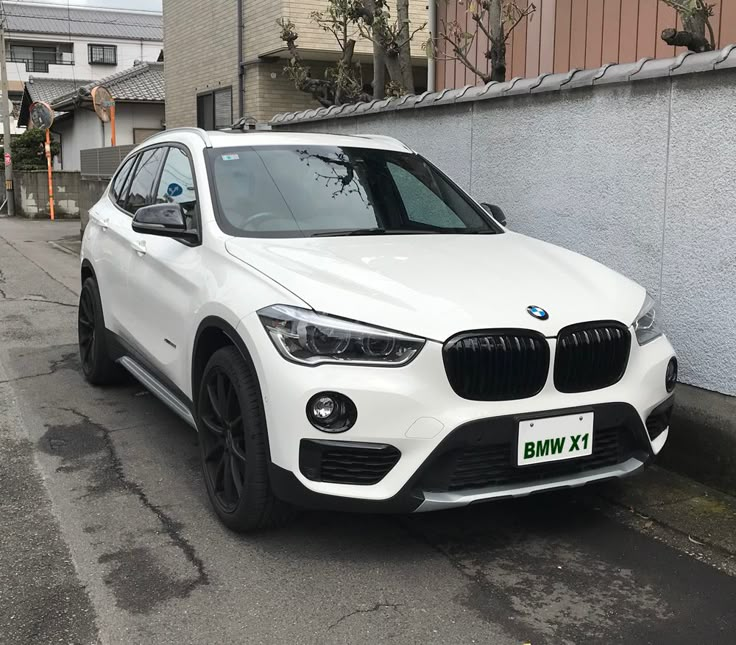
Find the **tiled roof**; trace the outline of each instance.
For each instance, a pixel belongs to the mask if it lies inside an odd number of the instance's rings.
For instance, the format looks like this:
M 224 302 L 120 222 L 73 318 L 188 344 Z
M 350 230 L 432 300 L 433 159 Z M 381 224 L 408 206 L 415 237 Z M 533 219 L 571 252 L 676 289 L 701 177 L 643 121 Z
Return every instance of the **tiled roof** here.
M 362 103 L 311 109 L 298 112 L 276 114 L 269 123 L 274 126 L 285 126 L 295 123 L 380 113 L 410 108 L 423 108 L 457 103 L 555 91 L 656 78 L 673 77 L 691 73 L 713 71 L 736 67 L 736 45 L 729 45 L 720 50 L 701 53 L 685 52 L 674 58 L 660 59 L 645 58 L 633 63 L 608 64 L 596 69 L 575 69 L 563 73 L 545 74 L 531 78 L 515 78 L 503 83 L 497 82 L 474 86 L 469 85 L 456 89 L 446 89 L 435 93 L 426 92 L 418 96 L 409 95 Z
M 72 91 L 56 96 L 51 105 L 56 109 L 66 109 L 72 106 L 80 94 L 89 94 L 92 88 L 99 86 L 105 86 L 117 101 L 165 102 L 163 63 L 144 62 L 126 70 L 121 71 L 97 81 L 87 83 L 79 88 L 82 91 Z
M 7 21 L 7 31 L 13 33 L 25 33 L 54 34 L 68 36 L 85 36 L 130 40 L 163 41 L 163 22 L 161 13 L 145 12 L 114 11 L 101 9 L 89 9 L 77 7 L 55 6 L 6 1 L 2 3 Z
M 41 101 L 52 103 L 59 97 L 73 92 L 77 89 L 86 85 L 92 81 L 86 80 L 58 79 L 50 78 L 39 78 L 31 76 L 25 86 L 25 88 L 29 95 L 31 102 Z

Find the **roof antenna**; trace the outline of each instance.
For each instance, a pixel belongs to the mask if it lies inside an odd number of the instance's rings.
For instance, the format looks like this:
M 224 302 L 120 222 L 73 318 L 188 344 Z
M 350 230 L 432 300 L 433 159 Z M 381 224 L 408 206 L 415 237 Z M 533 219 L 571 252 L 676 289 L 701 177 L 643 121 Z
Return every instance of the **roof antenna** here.
M 238 130 L 243 132 L 259 130 L 271 130 L 270 124 L 264 123 L 259 123 L 253 116 L 246 116 L 239 119 L 231 125 L 230 130 L 233 131 Z

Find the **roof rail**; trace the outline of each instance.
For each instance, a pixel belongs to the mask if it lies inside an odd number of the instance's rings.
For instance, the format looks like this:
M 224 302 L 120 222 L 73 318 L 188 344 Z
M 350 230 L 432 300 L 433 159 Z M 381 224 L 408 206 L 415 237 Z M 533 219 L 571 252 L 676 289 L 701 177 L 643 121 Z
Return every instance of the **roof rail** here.
M 371 140 L 380 143 L 380 142 L 398 144 L 403 147 L 410 152 L 414 151 L 402 141 L 393 137 L 385 135 L 373 134 L 357 134 L 355 135 L 351 135 L 356 137 Z
M 208 133 L 204 129 L 193 127 L 177 127 L 164 130 L 148 138 L 146 141 L 152 140 L 160 136 L 174 132 L 189 133 L 196 134 L 204 142 L 205 146 L 209 148 L 213 147 Z

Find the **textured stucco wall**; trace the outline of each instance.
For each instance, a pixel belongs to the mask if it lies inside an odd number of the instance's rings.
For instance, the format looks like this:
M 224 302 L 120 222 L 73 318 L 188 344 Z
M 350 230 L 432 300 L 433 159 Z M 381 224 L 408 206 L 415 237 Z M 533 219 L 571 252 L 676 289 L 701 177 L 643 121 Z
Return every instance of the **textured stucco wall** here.
M 638 281 L 661 299 L 666 328 L 681 358 L 681 381 L 736 396 L 736 111 L 736 68 L 719 71 L 621 83 L 485 100 L 481 99 L 422 109 L 409 108 L 286 125 L 289 129 L 394 135 L 435 162 L 480 200 L 502 205 L 511 228 L 588 255 Z

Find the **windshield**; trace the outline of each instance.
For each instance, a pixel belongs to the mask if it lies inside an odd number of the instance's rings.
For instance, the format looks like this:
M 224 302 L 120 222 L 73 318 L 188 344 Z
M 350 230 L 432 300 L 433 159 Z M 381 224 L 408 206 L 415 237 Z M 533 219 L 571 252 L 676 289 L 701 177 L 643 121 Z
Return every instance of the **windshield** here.
M 230 235 L 276 237 L 385 234 L 431 234 L 496 233 L 501 231 L 480 208 L 476 206 L 423 158 L 415 154 L 363 148 L 323 146 L 263 146 L 209 150 L 219 224 Z

